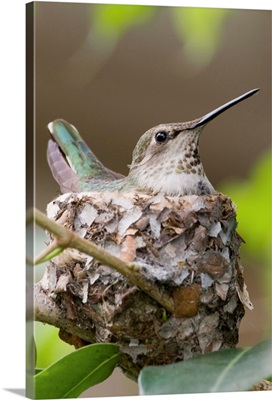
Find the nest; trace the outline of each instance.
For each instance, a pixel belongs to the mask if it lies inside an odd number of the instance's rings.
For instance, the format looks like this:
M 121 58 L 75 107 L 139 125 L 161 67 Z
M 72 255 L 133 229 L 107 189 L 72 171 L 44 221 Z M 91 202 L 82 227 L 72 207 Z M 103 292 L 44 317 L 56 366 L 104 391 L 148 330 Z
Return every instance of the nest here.
M 162 365 L 190 358 L 195 355 L 226 348 L 235 347 L 238 341 L 239 326 L 244 313 L 244 306 L 252 308 L 243 278 L 243 271 L 239 258 L 239 251 L 242 240 L 236 231 L 236 207 L 226 195 L 168 197 L 164 195 L 152 196 L 136 193 L 75 193 L 62 195 L 48 205 L 47 215 L 72 230 L 80 236 L 102 247 L 135 268 L 152 285 L 158 287 L 162 293 L 167 293 L 173 301 L 174 312 L 170 313 L 148 295 L 115 270 L 91 257 L 72 249 L 67 249 L 48 264 L 44 277 L 35 287 L 50 304 L 48 317 L 36 317 L 61 328 L 61 338 L 78 347 L 91 342 L 105 342 L 118 343 L 123 354 L 119 365 L 130 378 L 137 379 L 140 370 L 147 365 Z

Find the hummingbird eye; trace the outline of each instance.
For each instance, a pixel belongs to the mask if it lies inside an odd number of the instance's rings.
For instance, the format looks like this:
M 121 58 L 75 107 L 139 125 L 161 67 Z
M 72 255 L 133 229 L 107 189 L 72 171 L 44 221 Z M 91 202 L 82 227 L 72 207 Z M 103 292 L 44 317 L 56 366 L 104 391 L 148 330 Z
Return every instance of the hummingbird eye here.
M 164 142 L 168 139 L 168 135 L 167 132 L 163 131 L 160 131 L 156 133 L 155 138 L 156 142 L 160 144 Z

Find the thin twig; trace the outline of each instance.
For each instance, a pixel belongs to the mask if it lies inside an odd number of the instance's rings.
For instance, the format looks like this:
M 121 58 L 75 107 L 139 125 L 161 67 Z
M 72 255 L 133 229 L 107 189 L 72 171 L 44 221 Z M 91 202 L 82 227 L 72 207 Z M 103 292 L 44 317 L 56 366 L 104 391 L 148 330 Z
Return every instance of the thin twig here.
M 174 313 L 174 306 L 173 299 L 141 275 L 140 270 L 132 265 L 128 265 L 123 261 L 103 249 L 83 238 L 78 237 L 74 232 L 66 228 L 54 221 L 50 219 L 38 209 L 34 209 L 34 221 L 41 227 L 49 231 L 55 236 L 59 247 L 66 248 L 73 248 L 78 250 L 93 257 L 102 263 L 116 270 L 121 274 L 126 277 L 129 281 L 137 286 L 160 304 L 170 313 Z

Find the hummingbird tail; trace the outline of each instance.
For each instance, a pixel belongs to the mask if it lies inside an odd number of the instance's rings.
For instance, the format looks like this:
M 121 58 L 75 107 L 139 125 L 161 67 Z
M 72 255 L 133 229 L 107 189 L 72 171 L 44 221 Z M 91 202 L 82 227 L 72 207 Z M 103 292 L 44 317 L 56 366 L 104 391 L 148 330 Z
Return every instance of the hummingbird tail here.
M 49 140 L 47 151 L 47 159 L 54 178 L 59 184 L 62 192 L 78 192 L 86 188 L 88 180 L 95 179 L 99 180 L 102 179 L 110 180 L 120 179 L 122 176 L 106 168 L 98 159 L 83 140 L 75 127 L 64 120 L 58 119 L 48 124 L 48 128 L 51 134 L 51 140 Z

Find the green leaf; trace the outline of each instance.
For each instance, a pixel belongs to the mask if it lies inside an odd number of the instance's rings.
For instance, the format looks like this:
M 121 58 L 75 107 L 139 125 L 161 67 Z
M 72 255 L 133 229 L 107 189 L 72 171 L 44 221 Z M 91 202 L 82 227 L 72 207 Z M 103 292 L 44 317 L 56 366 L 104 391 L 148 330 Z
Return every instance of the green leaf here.
M 227 181 L 220 186 L 220 191 L 230 196 L 238 208 L 237 212 L 238 228 L 238 232 L 246 242 L 246 246 L 242 249 L 252 257 L 270 258 L 271 254 L 271 203 L 272 199 L 271 192 L 272 153 L 268 150 L 257 162 L 254 166 L 247 180 L 241 181 L 237 180 L 231 181 Z
M 172 14 L 173 20 L 173 25 L 180 40 L 184 43 L 183 52 L 192 63 L 201 67 L 206 65 L 210 62 L 214 55 L 221 45 L 223 36 L 223 29 L 226 18 L 231 14 L 231 10 L 223 9 L 199 8 L 192 8 L 180 7 L 174 9 Z
M 43 369 L 41 368 L 35 368 L 34 372 L 36 376 L 38 373 L 39 373 L 43 371 Z
M 195 393 L 201 393 L 231 391 L 244 391 L 249 389 L 255 384 L 271 375 L 272 369 L 272 355 L 271 340 L 267 340 L 252 348 L 241 348 L 227 349 L 195 357 L 191 359 L 174 364 L 163 366 L 152 366 L 144 368 L 141 372 L 139 377 L 140 395 Z
M 35 394 L 35 399 L 42 399 L 69 398 L 77 397 L 85 390 L 90 387 L 103 381 L 111 374 L 117 363 L 120 355 L 119 351 L 119 347 L 113 344 L 92 344 L 79 349 L 62 358 L 38 374 L 34 376 Z
M 47 262 L 48 261 L 60 254 L 65 249 L 62 247 L 57 247 L 45 256 L 41 258 L 37 261 L 36 261 L 35 265 L 36 265 Z
M 101 39 L 106 41 L 113 45 L 130 29 L 134 26 L 137 26 L 148 21 L 152 17 L 156 10 L 156 7 L 137 5 L 124 5 L 104 4 L 102 5 L 97 5 L 91 8 L 91 15 L 93 23 L 92 24 L 94 33 Z

